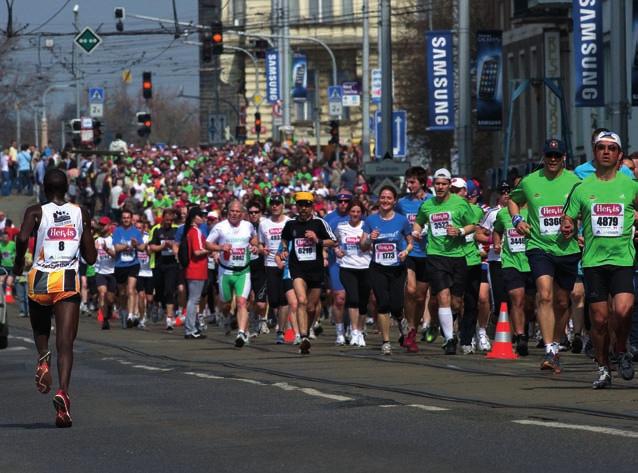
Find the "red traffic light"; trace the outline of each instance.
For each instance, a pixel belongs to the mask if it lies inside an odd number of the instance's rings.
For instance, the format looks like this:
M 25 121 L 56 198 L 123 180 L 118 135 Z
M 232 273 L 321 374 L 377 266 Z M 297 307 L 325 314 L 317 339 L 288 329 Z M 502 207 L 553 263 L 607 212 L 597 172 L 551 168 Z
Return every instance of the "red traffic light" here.
M 143 98 L 148 99 L 152 98 L 152 76 L 151 72 L 143 72 Z

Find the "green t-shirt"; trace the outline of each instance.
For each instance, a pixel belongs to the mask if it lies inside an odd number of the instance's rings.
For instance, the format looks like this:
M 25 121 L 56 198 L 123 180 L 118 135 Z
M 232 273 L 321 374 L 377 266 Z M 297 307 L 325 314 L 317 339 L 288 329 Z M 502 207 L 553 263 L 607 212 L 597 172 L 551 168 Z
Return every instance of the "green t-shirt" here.
M 599 179 L 595 174 L 588 177 L 573 191 L 566 206 L 565 215 L 575 219 L 581 219 L 585 244 L 582 262 L 583 268 L 594 267 L 604 265 L 612 265 L 625 267 L 634 265 L 635 250 L 633 240 L 633 231 L 635 203 L 638 193 L 638 184 L 630 178 L 623 174 L 617 173 L 615 178 L 607 181 Z
M 447 235 L 447 227 L 451 225 L 458 228 L 474 223 L 474 213 L 466 200 L 455 194 L 450 194 L 448 199 L 440 202 L 436 197 L 429 199 L 421 205 L 417 214 L 416 221 L 422 228 L 427 222 L 428 226 L 428 235 L 427 254 L 454 257 L 464 257 L 465 236 L 452 237 Z
M 565 240 L 560 232 L 560 220 L 563 213 L 563 209 L 569 195 L 575 185 L 581 182 L 579 178 L 570 171 L 564 170 L 555 178 L 549 179 L 544 175 L 545 170 L 541 169 L 526 176 L 512 192 L 511 199 L 519 205 L 528 204 L 528 222 L 531 228 L 531 235 L 527 243 L 527 250 L 539 249 L 556 256 L 571 255 L 580 251 L 576 239 Z
M 494 225 L 494 231 L 502 235 L 501 253 L 501 258 L 502 268 L 513 268 L 521 272 L 529 272 L 530 268 L 527 257 L 525 253 L 527 244 L 526 238 L 515 230 L 510 220 L 512 220 L 507 208 L 503 208 L 498 211 Z M 520 213 L 527 221 L 528 215 L 528 208 L 521 208 Z
M 6 242 L 0 242 L 0 265 L 4 267 L 12 267 L 15 259 L 16 245 L 14 241 L 10 241 Z
M 467 266 L 475 266 L 481 264 L 481 259 L 480 252 L 475 239 L 475 233 L 472 233 L 465 236 L 465 241 L 464 252 Z M 472 223 L 477 224 L 482 220 L 484 214 L 482 209 L 477 204 L 470 204 L 474 219 Z

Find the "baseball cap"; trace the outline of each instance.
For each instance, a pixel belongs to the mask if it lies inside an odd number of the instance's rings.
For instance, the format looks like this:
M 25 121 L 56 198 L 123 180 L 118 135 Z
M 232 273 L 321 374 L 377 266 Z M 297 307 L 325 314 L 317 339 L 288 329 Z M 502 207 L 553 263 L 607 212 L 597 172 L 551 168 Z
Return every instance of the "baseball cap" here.
M 275 195 L 271 195 L 270 200 L 270 204 L 283 204 L 283 200 L 282 196 L 278 194 L 273 194 Z
M 98 221 L 99 224 L 102 225 L 107 225 L 111 224 L 111 220 L 110 218 L 106 216 L 102 216 Z
M 207 213 L 207 218 L 211 219 L 214 218 L 219 218 L 219 212 L 217 211 L 211 211 Z
M 602 141 L 608 141 L 617 144 L 619 148 L 622 148 L 621 140 L 618 134 L 612 131 L 602 131 L 594 138 L 594 145 Z
M 481 192 L 480 185 L 473 179 L 469 179 L 467 182 L 467 187 L 468 197 L 470 198 L 477 197 L 479 196 Z
M 466 188 L 467 190 L 467 183 L 463 178 L 459 177 L 456 177 L 451 180 L 451 186 L 461 189 L 462 188 Z
M 565 143 L 561 140 L 554 138 L 547 139 L 544 144 L 543 151 L 544 155 L 562 155 L 566 154 L 566 148 Z
M 314 201 L 314 197 L 312 193 L 310 192 L 303 191 L 299 192 L 296 192 L 295 197 L 295 201 L 297 202 L 304 201 L 308 201 L 312 202 Z
M 436 170 L 434 174 L 434 179 L 441 178 L 451 180 L 452 179 L 450 171 L 444 168 L 439 168 L 441 169 Z
M 508 182 L 504 181 L 503 181 L 498 185 L 497 190 L 499 193 L 510 192 L 511 190 L 511 188 Z
M 351 200 L 353 197 L 353 195 L 349 193 L 340 193 L 336 195 L 336 199 L 339 200 Z

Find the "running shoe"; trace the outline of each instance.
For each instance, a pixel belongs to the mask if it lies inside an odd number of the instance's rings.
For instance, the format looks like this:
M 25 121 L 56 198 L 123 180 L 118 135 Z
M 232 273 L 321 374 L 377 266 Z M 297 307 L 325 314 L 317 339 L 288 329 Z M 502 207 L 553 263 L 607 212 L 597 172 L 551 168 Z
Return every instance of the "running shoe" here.
M 174 323 L 175 323 L 173 318 L 169 317 L 166 317 L 166 330 L 168 331 L 172 331 L 173 329 Z
M 349 345 L 353 347 L 359 346 L 359 332 L 354 330 L 351 332 L 351 336 Z
M 248 337 L 243 331 L 239 331 L 235 341 L 235 347 L 239 348 L 243 347 L 247 342 L 248 344 Z
M 592 385 L 593 389 L 602 389 L 611 386 L 612 382 L 611 375 L 609 369 L 605 366 L 598 366 L 598 377 L 593 381 Z
M 455 337 L 453 337 L 447 340 L 446 340 L 442 347 L 444 350 L 445 355 L 456 355 L 456 353 L 457 341 Z
M 421 341 L 426 341 L 426 335 L 429 328 L 429 324 L 423 324 L 421 328 Z
M 371 317 L 367 317 L 365 322 L 367 326 L 371 326 L 374 325 L 374 319 Z
M 461 352 L 463 355 L 467 355 L 474 354 L 474 347 L 471 345 L 461 345 Z
M 392 353 L 392 348 L 390 342 L 384 342 L 381 347 L 381 351 L 383 355 L 391 355 Z
M 108 319 L 105 318 L 102 323 L 102 327 L 101 325 L 102 330 L 109 330 L 110 328 L 110 324 L 108 320 Z
M 523 357 L 528 356 L 529 352 L 528 345 L 528 339 L 527 335 L 519 334 L 514 337 L 516 348 L 516 352 L 519 356 Z
M 336 346 L 344 346 L 346 343 L 345 336 L 341 334 L 337 335 L 335 343 Z
M 419 352 L 419 348 L 416 342 L 416 329 L 411 329 L 408 333 L 406 338 L 404 342 L 404 348 L 405 346 L 407 352 L 410 353 L 417 353 Z
M 561 352 L 565 352 L 571 350 L 571 344 L 567 336 L 564 336 L 561 340 L 559 344 L 559 351 Z
M 275 343 L 279 345 L 285 343 L 284 334 L 283 332 L 279 331 L 278 331 L 276 335 L 276 338 Z
M 67 428 L 72 426 L 72 421 L 70 413 L 70 400 L 67 394 L 63 390 L 58 390 L 56 394 L 53 399 L 53 403 L 56 410 L 56 418 L 55 423 L 57 427 L 62 428 Z
M 553 353 L 549 352 L 551 353 L 546 353 L 541 363 L 540 370 L 551 370 L 558 375 L 561 371 L 559 355 L 558 353 Z
M 321 335 L 322 332 L 323 334 L 323 328 L 320 322 L 321 321 L 316 321 L 313 327 L 314 333 L 317 336 Z
M 300 345 L 299 346 L 299 353 L 303 355 L 306 355 L 310 353 L 311 344 L 310 340 L 306 337 L 304 337 L 301 341 Z
M 269 334 L 270 332 L 267 319 L 260 319 L 259 324 L 258 330 L 258 334 Z
M 630 353 L 618 353 L 618 372 L 624 380 L 630 380 L 634 378 L 633 355 Z
M 185 339 L 194 340 L 205 339 L 206 337 L 206 335 L 199 331 L 196 331 L 195 333 L 183 335 Z
M 128 316 L 126 320 L 126 328 L 132 328 L 134 325 L 134 320 L 132 316 Z
M 39 392 L 43 394 L 50 392 L 52 381 L 52 377 L 50 371 L 50 365 L 51 353 L 49 350 L 46 354 L 39 358 L 36 368 L 35 378 L 36 386 Z
M 357 346 L 360 347 L 366 347 L 365 334 L 361 332 L 359 332 L 358 335 Z
M 584 346 L 582 336 L 579 334 L 575 334 L 573 339 L 571 343 L 571 352 L 575 354 L 578 354 L 582 352 Z
M 434 343 L 436 340 L 438 336 L 439 332 L 438 328 L 434 326 L 429 326 L 426 332 L 425 337 L 425 341 L 428 343 Z
M 145 329 L 146 327 L 146 318 L 142 318 L 141 320 L 140 318 L 137 326 L 138 329 Z
M 293 343 L 295 345 L 300 345 L 302 340 L 300 334 L 296 334 Z
M 489 338 L 486 333 L 482 332 L 481 331 L 478 335 L 478 347 L 480 351 L 487 352 L 491 351 L 491 344 Z
M 308 338 L 312 340 L 315 340 L 316 338 L 316 334 L 314 328 L 310 328 Z

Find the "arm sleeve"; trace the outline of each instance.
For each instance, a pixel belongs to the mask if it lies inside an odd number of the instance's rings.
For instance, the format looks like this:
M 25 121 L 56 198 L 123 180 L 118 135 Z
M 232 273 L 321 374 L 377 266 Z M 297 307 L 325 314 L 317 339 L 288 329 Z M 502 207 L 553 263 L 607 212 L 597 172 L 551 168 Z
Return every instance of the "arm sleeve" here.
M 525 177 L 511 193 L 509 198 L 514 201 L 516 204 L 520 205 L 525 204 L 526 200 L 524 189 Z
M 499 211 L 494 222 L 493 229 L 496 233 L 503 234 L 504 232 L 504 225 L 503 220 L 505 217 L 502 211 L 507 209 L 501 209 L 503 210 Z
M 419 208 L 417 215 L 415 220 L 417 224 L 423 227 L 427 221 L 427 212 L 425 207 L 425 203 L 423 203 Z
M 288 221 L 284 226 L 281 236 L 282 239 L 289 242 L 292 240 L 292 234 L 291 236 L 292 231 L 291 226 L 291 221 Z
M 320 218 L 319 217 L 318 221 L 321 225 L 318 225 L 319 233 L 321 234 L 317 235 L 323 240 L 328 239 L 335 241 L 336 241 L 336 238 L 332 229 L 328 223 L 324 220 Z
M 216 243 L 219 235 L 218 227 L 216 224 L 212 229 L 207 238 L 207 242 L 212 243 Z

